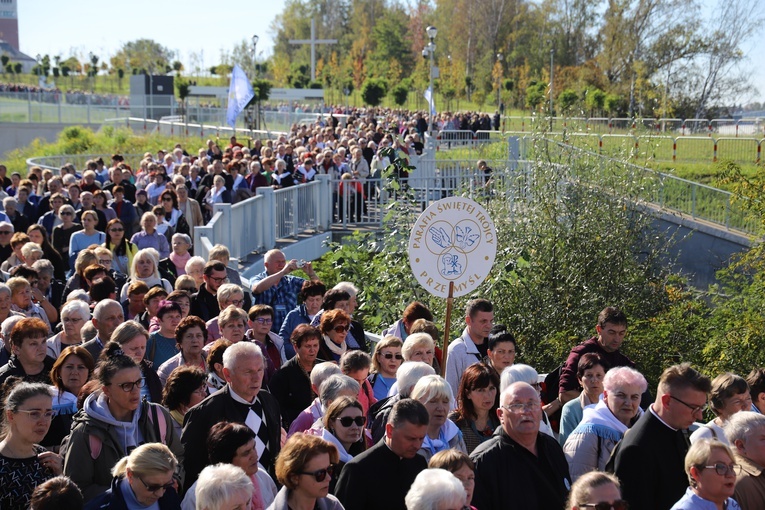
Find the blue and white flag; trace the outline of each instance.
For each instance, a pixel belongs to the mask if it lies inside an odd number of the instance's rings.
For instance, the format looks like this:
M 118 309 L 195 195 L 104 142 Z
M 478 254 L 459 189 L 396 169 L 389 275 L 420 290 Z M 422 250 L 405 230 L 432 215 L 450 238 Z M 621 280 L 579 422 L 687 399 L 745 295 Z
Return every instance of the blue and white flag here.
M 431 90 L 429 86 L 428 89 L 426 89 L 424 93 L 424 97 L 428 102 L 430 106 L 430 113 L 431 117 L 435 117 L 436 115 L 436 111 L 434 102 L 434 98 Z
M 254 96 L 254 92 L 251 83 L 242 69 L 237 64 L 233 68 L 228 97 L 227 122 L 232 128 L 235 127 L 237 116 L 243 111 L 245 107 Z

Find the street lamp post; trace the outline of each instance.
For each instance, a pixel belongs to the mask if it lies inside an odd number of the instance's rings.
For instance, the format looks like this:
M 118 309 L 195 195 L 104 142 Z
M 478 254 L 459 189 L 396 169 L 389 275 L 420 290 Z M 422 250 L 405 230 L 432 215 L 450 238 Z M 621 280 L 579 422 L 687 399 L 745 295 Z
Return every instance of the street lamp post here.
M 502 67 L 503 55 L 500 51 L 496 56 L 499 68 L 499 72 L 497 74 L 497 111 L 500 111 L 501 103 L 501 98 L 500 94 L 502 75 Z
M 258 34 L 254 34 L 251 39 L 252 40 L 253 48 L 254 77 L 257 81 L 259 72 L 257 57 L 257 45 L 259 38 Z M 259 90 L 254 93 L 256 93 L 255 108 L 255 121 L 254 123 L 255 129 L 259 129 Z
M 427 46 L 427 50 L 429 54 L 430 63 L 429 78 L 429 84 L 430 94 L 428 118 L 429 119 L 428 126 L 428 133 L 432 144 L 434 118 L 433 117 L 433 113 L 435 101 L 434 80 L 436 69 L 434 63 L 434 56 L 436 47 L 434 41 L 437 34 L 437 29 L 433 26 L 427 26 L 426 31 L 429 41 Z
M 554 53 L 555 51 L 554 46 L 551 46 L 550 53 L 550 97 L 549 101 L 550 119 L 550 131 L 554 130 L 553 129 L 554 101 Z

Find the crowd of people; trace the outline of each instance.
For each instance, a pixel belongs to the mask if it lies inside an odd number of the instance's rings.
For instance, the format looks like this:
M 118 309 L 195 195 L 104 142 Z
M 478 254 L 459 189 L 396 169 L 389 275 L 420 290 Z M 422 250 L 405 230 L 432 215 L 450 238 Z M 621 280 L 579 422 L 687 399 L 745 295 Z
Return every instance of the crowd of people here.
M 181 146 L 144 157 L 134 169 L 116 154 L 109 163 L 90 160 L 82 170 L 66 164 L 58 175 L 34 167 L 23 177 L 0 166 L 5 211 L 0 223 L 0 384 L 3 424 L 0 446 L 0 508 L 7 509 L 307 509 L 461 510 L 466 508 L 619 509 L 764 508 L 765 369 L 755 369 L 745 378 L 731 373 L 703 375 L 687 364 L 666 367 L 655 390 L 621 349 L 629 327 L 626 315 L 612 306 L 599 313 L 594 336 L 575 346 L 561 367 L 542 378 L 534 367 L 516 361 L 521 355 L 511 330 L 494 322 L 495 305 L 486 299 L 471 299 L 464 313 L 464 331 L 442 352 L 438 320 L 423 303 L 411 302 L 374 342 L 355 311 L 364 296 L 359 282 L 321 282 L 310 261 L 289 260 L 277 248 L 265 254 L 262 271 L 249 282 L 231 267 L 228 248 L 215 245 L 207 259 L 193 255 L 192 233 L 209 215 L 209 196 L 232 198 L 259 185 L 275 186 L 290 160 L 290 175 L 303 175 L 309 159 L 322 157 L 317 167 L 347 164 L 343 158 L 364 157 L 363 144 L 395 145 L 401 136 L 387 133 L 393 123 L 358 119 L 346 127 L 296 126 L 290 136 L 242 147 L 234 137 L 223 151 L 212 141 L 191 158 Z M 705 416 L 708 400 L 714 416 Z

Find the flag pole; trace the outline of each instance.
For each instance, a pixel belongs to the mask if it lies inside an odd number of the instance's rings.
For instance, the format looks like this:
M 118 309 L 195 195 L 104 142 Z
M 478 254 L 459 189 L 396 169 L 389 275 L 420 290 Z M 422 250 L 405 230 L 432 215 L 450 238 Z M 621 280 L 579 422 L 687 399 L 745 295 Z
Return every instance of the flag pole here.
M 447 300 L 446 316 L 444 329 L 443 354 L 441 370 L 441 375 L 445 378 L 446 367 L 447 363 L 448 350 L 450 331 L 451 314 L 453 305 L 454 281 L 449 281 L 449 288 Z

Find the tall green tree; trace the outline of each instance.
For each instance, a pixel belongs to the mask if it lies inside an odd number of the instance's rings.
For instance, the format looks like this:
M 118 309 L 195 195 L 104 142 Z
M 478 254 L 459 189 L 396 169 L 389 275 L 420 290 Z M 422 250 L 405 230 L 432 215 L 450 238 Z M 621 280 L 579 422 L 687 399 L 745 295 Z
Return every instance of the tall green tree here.
M 124 44 L 111 59 L 111 66 L 117 68 L 146 70 L 150 73 L 164 73 L 173 56 L 173 52 L 151 39 L 139 39 L 134 41 L 130 41 Z

